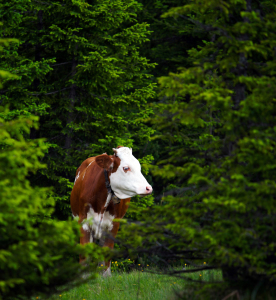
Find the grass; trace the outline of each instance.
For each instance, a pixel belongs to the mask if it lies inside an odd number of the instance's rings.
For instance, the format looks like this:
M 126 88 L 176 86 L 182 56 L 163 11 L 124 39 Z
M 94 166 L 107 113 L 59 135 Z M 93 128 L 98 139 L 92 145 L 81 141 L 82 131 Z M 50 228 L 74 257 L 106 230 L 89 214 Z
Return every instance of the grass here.
M 59 299 L 66 300 L 106 300 L 143 299 L 147 300 L 174 299 L 175 291 L 185 289 L 186 281 L 182 279 L 171 277 L 167 275 L 164 275 L 149 273 L 153 270 L 136 270 L 129 273 L 123 272 L 113 271 L 112 276 L 107 278 L 104 278 L 100 276 L 98 278 L 62 294 L 51 297 L 51 300 L 55 300 Z M 209 271 L 199 272 L 188 275 L 192 279 L 208 281 L 221 280 L 222 276 L 220 271 L 213 270 Z

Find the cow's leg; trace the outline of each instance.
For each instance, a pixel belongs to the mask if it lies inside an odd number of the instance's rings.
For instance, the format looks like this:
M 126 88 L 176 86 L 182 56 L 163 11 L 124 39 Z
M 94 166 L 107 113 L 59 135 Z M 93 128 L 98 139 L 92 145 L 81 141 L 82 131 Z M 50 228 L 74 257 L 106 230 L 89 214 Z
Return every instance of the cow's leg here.
M 89 243 L 91 238 L 91 234 L 90 227 L 89 228 L 88 224 L 84 223 L 83 224 L 81 228 L 80 244 L 85 245 L 83 244 Z M 80 263 L 82 263 L 85 259 L 86 258 L 80 255 Z M 82 223 L 84 219 L 85 218 L 79 218 L 79 223 Z M 93 239 L 92 240 L 93 242 Z
M 118 222 L 113 222 L 113 227 L 109 234 L 113 237 L 115 238 L 118 232 L 120 223 Z M 105 262 L 105 266 L 106 268 L 103 274 L 104 277 L 109 276 L 111 276 L 111 260 Z M 111 249 L 115 248 L 114 247 L 114 240 L 108 237 L 107 237 L 104 242 L 103 246 L 108 247 Z

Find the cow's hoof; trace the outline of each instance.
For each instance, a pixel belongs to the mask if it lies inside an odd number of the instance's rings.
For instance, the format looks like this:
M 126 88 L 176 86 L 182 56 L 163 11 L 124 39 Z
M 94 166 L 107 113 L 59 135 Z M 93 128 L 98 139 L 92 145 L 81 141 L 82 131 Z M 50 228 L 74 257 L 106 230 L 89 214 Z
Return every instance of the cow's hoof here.
M 104 271 L 102 276 L 104 277 L 108 277 L 111 276 L 111 271 L 110 267 L 108 268 Z

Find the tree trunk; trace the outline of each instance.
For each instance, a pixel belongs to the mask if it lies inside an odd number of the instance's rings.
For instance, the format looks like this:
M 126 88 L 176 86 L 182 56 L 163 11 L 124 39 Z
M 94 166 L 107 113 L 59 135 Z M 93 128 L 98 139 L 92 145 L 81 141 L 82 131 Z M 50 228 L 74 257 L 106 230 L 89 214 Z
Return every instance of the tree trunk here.
M 76 86 L 74 83 L 71 87 L 69 96 L 70 100 L 69 109 L 67 120 L 67 126 L 71 124 L 69 123 L 72 123 L 73 119 L 73 111 L 76 99 Z M 67 149 L 71 148 L 72 140 L 72 128 L 68 129 L 68 133 L 66 134 L 65 141 L 65 149 Z M 76 71 L 77 61 L 76 63 L 75 57 L 73 57 L 72 62 L 72 78 L 74 78 Z
M 235 94 L 234 95 L 234 109 L 238 109 L 239 106 L 241 101 L 245 99 L 246 95 L 246 88 L 245 84 L 237 83 L 234 89 Z M 248 63 L 244 53 L 240 53 L 239 62 L 239 63 L 235 70 L 235 74 L 238 76 L 247 76 Z M 252 10 L 251 5 L 251 0 L 247 0 L 246 3 L 246 8 L 247 12 Z M 241 41 L 245 41 L 249 38 L 247 34 L 242 34 L 239 39 Z M 249 22 L 248 18 L 244 18 L 243 20 L 246 24 L 247 23 Z
M 35 61 L 40 61 L 41 59 L 41 43 L 37 43 L 35 47 Z M 37 29 L 38 27 L 38 32 L 42 30 L 43 28 L 43 13 L 41 9 L 38 13 L 38 24 Z M 30 139 L 35 139 L 39 138 L 40 133 L 39 130 L 38 130 L 33 127 L 30 130 Z M 33 84 L 35 92 L 38 92 L 38 88 L 40 83 L 40 80 L 37 78 L 35 78 Z

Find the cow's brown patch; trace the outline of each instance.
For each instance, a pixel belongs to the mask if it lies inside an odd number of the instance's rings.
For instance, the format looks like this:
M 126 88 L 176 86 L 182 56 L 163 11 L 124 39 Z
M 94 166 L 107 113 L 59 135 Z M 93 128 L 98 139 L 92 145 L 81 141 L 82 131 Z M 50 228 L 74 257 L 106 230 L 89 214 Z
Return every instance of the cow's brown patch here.
M 113 161 L 113 167 L 110 173 L 115 173 L 118 169 L 121 163 L 121 159 L 118 157 L 114 155 L 112 156 L 111 157 Z

